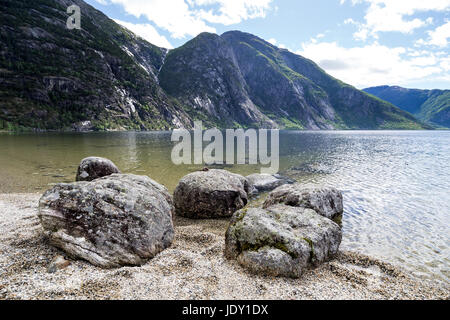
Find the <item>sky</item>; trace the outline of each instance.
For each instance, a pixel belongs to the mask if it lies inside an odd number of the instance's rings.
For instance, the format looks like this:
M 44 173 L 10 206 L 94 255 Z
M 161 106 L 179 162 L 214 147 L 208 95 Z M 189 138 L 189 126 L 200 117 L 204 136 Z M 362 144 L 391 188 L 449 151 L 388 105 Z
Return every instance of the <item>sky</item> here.
M 143 38 L 156 45 L 171 49 L 182 45 L 202 32 L 211 32 L 219 34 L 232 30 L 238 30 L 254 34 L 276 45 L 313 60 L 331 75 L 360 89 L 380 85 L 397 85 L 409 88 L 432 89 L 450 89 L 450 0 L 245 0 L 84 0 L 90 4 Z

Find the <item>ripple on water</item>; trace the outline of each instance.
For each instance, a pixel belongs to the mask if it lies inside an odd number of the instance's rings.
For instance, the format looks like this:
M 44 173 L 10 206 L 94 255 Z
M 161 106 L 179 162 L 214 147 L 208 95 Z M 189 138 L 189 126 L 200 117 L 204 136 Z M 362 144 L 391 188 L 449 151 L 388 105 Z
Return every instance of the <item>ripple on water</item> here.
M 341 132 L 280 132 L 280 171 L 297 179 L 301 182 L 328 184 L 343 190 L 345 210 L 343 220 L 344 236 L 341 248 L 355 250 L 399 264 L 416 274 L 449 282 L 450 238 L 450 132 L 442 131 L 420 132 L 371 131 Z M 109 158 L 115 162 L 122 171 L 148 175 L 166 186 L 172 191 L 182 176 L 204 166 L 174 166 L 170 159 L 172 145 L 169 132 L 136 133 L 122 133 L 4 135 L 0 135 L 0 192 L 31 192 L 42 191 L 57 182 L 68 181 L 75 176 L 77 165 L 82 158 L 94 155 Z M 258 166 L 226 166 L 228 170 L 246 175 L 260 171 Z

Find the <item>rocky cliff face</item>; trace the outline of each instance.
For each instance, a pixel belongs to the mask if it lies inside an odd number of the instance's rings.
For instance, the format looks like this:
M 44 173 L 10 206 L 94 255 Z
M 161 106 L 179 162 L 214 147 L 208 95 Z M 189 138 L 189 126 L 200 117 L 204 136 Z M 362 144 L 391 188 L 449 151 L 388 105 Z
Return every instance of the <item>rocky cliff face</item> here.
M 209 124 L 224 126 L 231 126 L 235 124 L 268 127 L 275 126 L 269 118 L 263 114 L 250 98 L 247 86 L 240 70 L 233 50 L 224 39 L 214 34 L 203 33 L 183 46 L 169 52 L 160 74 L 160 84 L 167 93 L 175 97 L 186 106 L 192 117 L 202 119 Z
M 1 103 L 0 118 L 5 123 L 43 129 L 75 129 L 79 128 L 116 129 L 160 129 L 186 125 L 190 122 L 185 113 L 172 104 L 158 84 L 157 74 L 167 50 L 153 45 L 139 38 L 80 0 L 2 0 L 0 14 L 0 99 Z M 80 5 L 82 15 L 82 30 L 69 30 L 66 26 L 68 15 L 65 10 L 72 4 Z
M 450 90 L 430 90 L 408 89 L 396 86 L 381 86 L 364 89 L 363 90 L 371 94 L 389 102 L 406 111 L 411 113 L 420 120 L 437 126 L 450 127 Z
M 293 127 L 313 129 L 333 129 L 333 122 L 337 121 L 335 111 L 331 106 L 330 102 L 324 91 L 312 81 L 288 66 L 283 56 L 283 51 L 252 35 L 239 32 L 228 32 L 223 36 L 236 53 L 237 63 L 249 88 L 250 96 L 261 109 L 282 127 Z
M 155 46 L 136 36 L 81 0 L 0 0 L 0 130 L 21 127 L 40 129 L 96 130 L 141 130 L 191 127 L 193 120 L 203 120 L 206 126 L 317 129 L 356 128 L 372 129 L 385 128 L 423 128 L 412 116 L 387 103 L 366 94 L 331 77 L 311 61 L 276 47 L 255 36 L 240 32 L 228 32 L 221 36 L 204 33 L 179 48 L 169 51 Z M 80 6 L 82 14 L 81 30 L 66 29 L 67 7 L 73 4 Z

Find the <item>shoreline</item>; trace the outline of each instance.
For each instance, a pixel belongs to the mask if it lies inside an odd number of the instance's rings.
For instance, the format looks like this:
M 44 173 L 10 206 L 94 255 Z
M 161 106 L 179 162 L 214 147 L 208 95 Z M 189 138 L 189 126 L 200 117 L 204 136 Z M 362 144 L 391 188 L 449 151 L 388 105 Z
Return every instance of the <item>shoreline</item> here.
M 84 131 L 76 130 L 50 130 L 42 129 L 36 130 L 32 129 L 28 130 L 14 130 L 10 131 L 6 130 L 0 130 L 0 133 L 21 134 L 31 134 L 54 133 L 106 133 L 129 132 L 145 133 L 148 132 L 170 132 L 178 128 L 171 128 L 173 129 L 157 130 L 88 130 Z M 396 131 L 405 132 L 410 131 L 415 132 L 422 131 L 426 132 L 431 131 L 450 131 L 450 128 L 441 127 L 443 128 L 416 129 L 404 129 L 400 128 L 394 129 L 345 129 L 341 128 L 333 129 L 322 129 L 318 130 L 308 129 L 299 129 L 281 128 L 277 130 L 284 131 L 290 131 L 313 132 L 336 132 L 343 131 L 347 132 L 356 131 L 366 131 L 383 132 Z M 248 127 L 243 130 L 252 129 L 258 130 L 262 128 L 256 127 Z M 239 127 L 233 127 L 235 128 L 227 128 L 229 129 L 243 129 Z M 222 131 L 228 129 L 226 128 L 217 128 Z M 192 128 L 188 128 L 187 130 L 192 130 Z M 203 128 L 206 130 L 211 128 L 207 128 Z
M 226 260 L 223 255 L 224 245 L 224 234 L 228 225 L 228 219 L 214 220 L 190 220 L 174 216 L 176 235 L 173 245 L 140 267 L 124 267 L 116 269 L 103 269 L 95 267 L 84 261 L 71 261 L 68 267 L 51 274 L 47 270 L 49 265 L 56 256 L 65 256 L 63 252 L 49 245 L 44 236 L 37 215 L 37 203 L 41 195 L 37 193 L 18 193 L 14 194 L 0 194 L 0 299 L 197 299 L 256 299 L 292 299 L 296 300 L 315 299 L 450 299 L 450 290 L 447 285 L 412 277 L 401 269 L 386 262 L 353 252 L 341 252 L 332 260 L 312 270 L 307 270 L 300 279 L 275 278 L 250 274 L 234 261 Z

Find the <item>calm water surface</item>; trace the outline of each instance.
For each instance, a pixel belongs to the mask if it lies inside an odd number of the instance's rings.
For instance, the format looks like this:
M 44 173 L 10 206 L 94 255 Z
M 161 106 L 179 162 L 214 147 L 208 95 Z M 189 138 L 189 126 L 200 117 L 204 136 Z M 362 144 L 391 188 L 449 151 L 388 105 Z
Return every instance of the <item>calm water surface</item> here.
M 354 250 L 385 259 L 408 269 L 416 275 L 440 280 L 448 284 L 450 277 L 450 131 L 440 131 L 426 132 L 370 131 L 332 132 L 281 132 L 280 137 L 280 172 L 302 182 L 325 183 L 336 187 L 344 191 L 345 211 L 343 221 L 344 236 L 341 248 Z M 147 175 L 166 186 L 172 191 L 181 177 L 190 172 L 197 170 L 202 166 L 174 166 L 170 159 L 172 145 L 169 132 L 132 133 L 104 133 L 70 134 L 53 133 L 39 134 L 0 134 L 0 193 L 41 192 L 55 183 L 73 181 L 77 166 L 82 158 L 94 155 L 106 157 L 114 161 L 123 172 Z M 245 175 L 260 171 L 257 166 L 229 166 L 228 170 Z

